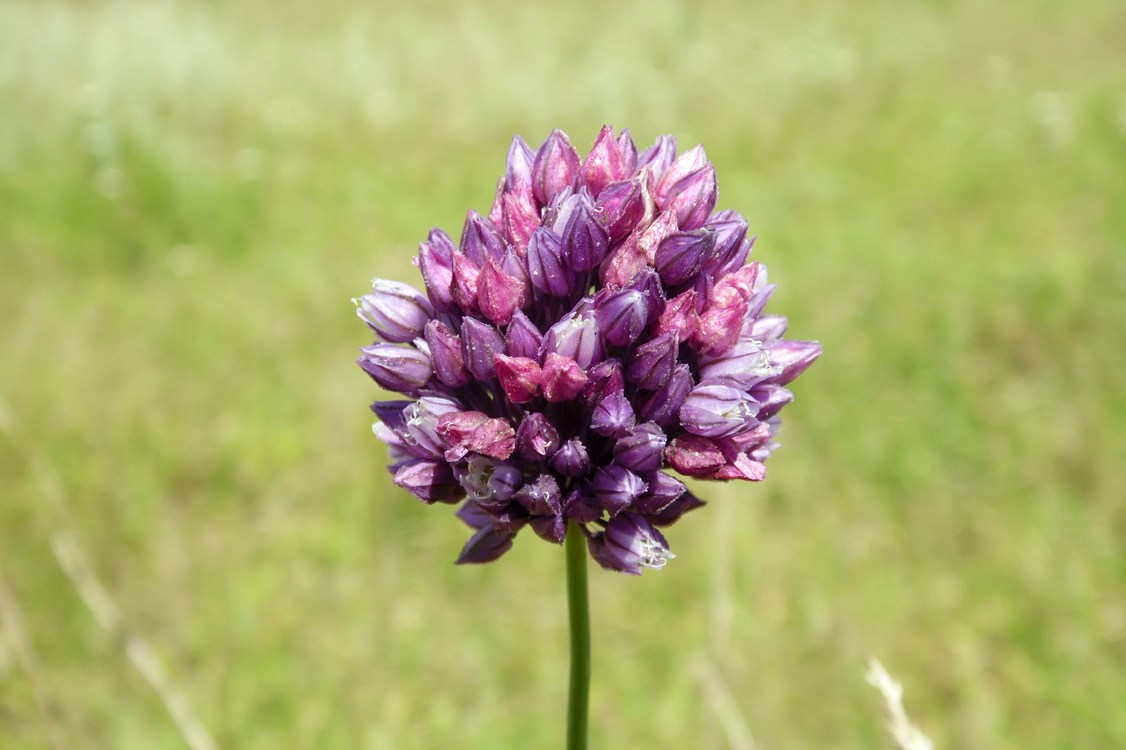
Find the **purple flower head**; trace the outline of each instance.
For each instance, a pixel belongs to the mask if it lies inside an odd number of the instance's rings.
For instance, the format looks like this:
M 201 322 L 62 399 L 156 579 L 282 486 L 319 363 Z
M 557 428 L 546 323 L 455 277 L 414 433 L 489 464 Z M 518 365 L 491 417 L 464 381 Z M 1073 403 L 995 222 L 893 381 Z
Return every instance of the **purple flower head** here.
M 585 535 L 591 556 L 607 569 L 633 574 L 663 566 L 672 556 L 661 529 L 704 503 L 679 479 L 760 481 L 777 443 L 780 411 L 795 398 L 789 384 L 820 356 L 818 342 L 786 340 L 786 318 L 763 313 L 773 291 L 762 264 L 747 261 L 753 244 L 742 216 L 730 210 L 717 211 L 716 171 L 701 146 L 678 154 L 675 138 L 662 136 L 640 153 L 629 134 L 604 127 L 583 157 L 563 132 L 555 130 L 536 150 L 514 137 L 489 211 L 468 211 L 457 243 L 439 228 L 430 231 L 415 260 L 425 289 L 380 279 L 356 302 L 358 314 L 376 336 L 357 361 L 379 386 L 404 396 L 374 404 L 376 436 L 388 444 L 393 482 L 427 504 L 460 504 L 457 515 L 474 531 L 456 562 L 485 563 L 502 556 L 525 527 L 544 540 L 560 545 L 568 533 Z

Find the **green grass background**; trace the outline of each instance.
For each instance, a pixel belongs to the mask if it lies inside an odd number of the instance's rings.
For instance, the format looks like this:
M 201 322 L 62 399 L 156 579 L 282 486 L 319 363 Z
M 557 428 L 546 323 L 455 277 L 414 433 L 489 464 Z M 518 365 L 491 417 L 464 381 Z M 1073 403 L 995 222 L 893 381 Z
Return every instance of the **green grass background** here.
M 677 560 L 640 580 L 592 571 L 595 646 L 592 747 L 744 749 L 722 727 L 744 721 L 760 748 L 888 748 L 877 697 L 862 677 L 870 653 L 906 684 L 908 709 L 942 749 L 1126 747 L 1126 7 L 1120 2 L 675 2 L 459 3 L 0 2 L 0 573 L 9 591 L 0 650 L 0 747 L 184 748 L 182 736 L 116 641 L 97 624 L 58 565 L 50 541 L 62 532 L 77 542 L 133 632 L 147 640 L 221 748 L 561 748 L 566 656 L 562 553 L 528 534 L 500 564 L 458 569 L 451 564 L 467 532 L 446 509 L 426 508 L 387 481 L 384 450 L 369 433 L 374 386 L 351 361 L 368 336 L 349 303 L 374 275 L 416 281 L 408 259 L 431 225 L 458 231 L 467 207 L 486 210 L 512 134 L 537 142 L 558 126 L 585 152 L 603 122 L 629 128 L 645 144 L 664 131 L 705 146 L 719 173 L 720 205 L 745 213 L 778 290 L 770 309 L 789 315 L 795 337 L 821 339 L 825 357 L 801 380 L 765 484 L 698 487 L 713 502 L 670 531 Z

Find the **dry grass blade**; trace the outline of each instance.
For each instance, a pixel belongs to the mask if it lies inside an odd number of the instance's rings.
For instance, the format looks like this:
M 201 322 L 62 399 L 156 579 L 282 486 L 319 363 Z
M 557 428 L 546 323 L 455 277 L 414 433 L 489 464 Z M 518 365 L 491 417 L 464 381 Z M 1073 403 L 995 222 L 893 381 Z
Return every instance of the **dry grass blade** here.
M 929 737 L 916 725 L 911 721 L 903 706 L 902 699 L 903 689 L 901 684 L 893 678 L 876 657 L 870 657 L 868 671 L 866 677 L 868 682 L 880 692 L 883 698 L 888 730 L 896 744 L 902 750 L 933 750 L 934 746 Z
M 729 748 L 733 750 L 755 750 L 756 746 L 746 720 L 722 674 L 711 660 L 701 657 L 695 664 L 696 676 L 716 717 L 719 721 Z

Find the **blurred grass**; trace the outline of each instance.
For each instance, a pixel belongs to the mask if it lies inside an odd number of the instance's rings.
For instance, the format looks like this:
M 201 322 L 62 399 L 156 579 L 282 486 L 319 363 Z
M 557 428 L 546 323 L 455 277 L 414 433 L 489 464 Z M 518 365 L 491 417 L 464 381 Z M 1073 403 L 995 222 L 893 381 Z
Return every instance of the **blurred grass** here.
M 826 357 L 801 381 L 765 485 L 700 488 L 715 502 L 671 531 L 675 564 L 639 580 L 594 574 L 594 747 L 727 748 L 697 663 L 713 660 L 762 747 L 886 747 L 863 661 L 873 652 L 907 685 L 907 708 L 942 748 L 1114 747 L 1126 744 L 1126 188 L 1126 12 L 1120 2 L 778 3 L 469 4 L 0 2 L 0 272 L 0 567 L 22 612 L 47 704 L 38 711 L 30 680 L 8 645 L 0 644 L 0 747 L 47 747 L 49 723 L 76 747 L 183 747 L 161 705 L 82 605 L 50 553 L 52 533 L 72 529 L 135 631 L 147 637 L 222 748 L 559 747 L 566 645 L 561 554 L 528 536 L 498 565 L 464 570 L 450 565 L 465 535 L 458 522 L 390 487 L 368 427 L 372 386 L 350 361 L 367 337 L 348 303 L 374 274 L 414 281 L 408 257 L 432 224 L 458 231 L 466 207 L 487 208 L 512 133 L 536 140 L 561 126 L 585 149 L 604 122 L 631 127 L 640 143 L 664 131 L 706 146 L 720 176 L 721 203 L 747 215 L 796 336 L 822 339 Z

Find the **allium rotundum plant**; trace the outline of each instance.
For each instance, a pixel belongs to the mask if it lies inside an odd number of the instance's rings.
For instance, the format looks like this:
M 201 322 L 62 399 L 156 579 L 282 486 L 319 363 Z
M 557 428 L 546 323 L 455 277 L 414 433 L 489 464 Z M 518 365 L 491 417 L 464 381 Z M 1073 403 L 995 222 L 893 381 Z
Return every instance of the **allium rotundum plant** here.
M 605 569 L 632 574 L 663 567 L 673 555 L 661 530 L 704 503 L 677 477 L 760 482 L 774 448 L 780 410 L 794 398 L 786 386 L 821 354 L 819 343 L 784 339 L 787 320 L 764 311 L 774 289 L 762 264 L 747 261 L 754 241 L 743 218 L 732 210 L 718 210 L 715 171 L 700 145 L 678 156 L 675 139 L 664 135 L 640 154 L 628 133 L 605 127 L 584 159 L 562 131 L 554 131 L 534 152 L 519 136 L 514 139 L 488 215 L 469 210 L 458 242 L 433 228 L 415 259 L 426 290 L 376 278 L 371 293 L 357 301 L 359 315 L 379 339 L 362 350 L 358 363 L 380 386 L 404 398 L 375 402 L 375 434 L 388 444 L 394 483 L 428 504 L 458 504 L 457 516 L 473 530 L 457 561 L 483 564 L 501 557 L 524 529 L 554 545 L 566 542 L 573 642 L 569 748 L 584 747 L 587 649 L 585 550 Z

